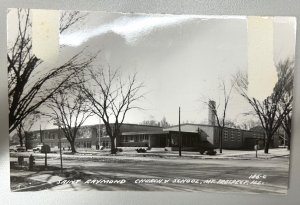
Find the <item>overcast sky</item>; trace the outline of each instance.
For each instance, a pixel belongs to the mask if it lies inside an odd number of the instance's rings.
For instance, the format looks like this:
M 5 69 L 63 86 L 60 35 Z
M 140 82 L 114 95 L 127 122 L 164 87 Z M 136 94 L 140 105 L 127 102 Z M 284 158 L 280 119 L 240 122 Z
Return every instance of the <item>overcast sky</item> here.
M 75 28 L 60 36 L 60 44 L 65 45 L 60 52 L 60 61 L 85 47 L 91 52 L 102 50 L 94 65 L 109 65 L 113 68 L 120 68 L 123 74 L 138 73 L 138 79 L 144 82 L 145 86 L 144 91 L 148 93 L 143 100 L 137 104 L 145 110 L 131 110 L 124 120 L 129 123 L 139 123 L 145 120 L 160 120 L 165 116 L 168 121 L 173 124 L 178 124 L 178 109 L 180 105 L 182 112 L 182 120 L 197 123 L 206 123 L 208 112 L 207 107 L 203 102 L 210 98 L 222 103 L 222 94 L 219 86 L 222 79 L 229 83 L 232 76 L 239 70 L 247 70 L 247 17 L 197 16 L 186 16 L 131 14 L 92 12 Z M 279 17 L 274 20 L 274 62 L 290 57 L 294 57 L 295 47 L 295 18 Z M 228 119 L 237 122 L 243 119 L 242 113 L 247 112 L 250 108 L 245 100 L 233 91 L 228 110 Z M 85 124 L 96 124 L 100 120 L 92 116 Z

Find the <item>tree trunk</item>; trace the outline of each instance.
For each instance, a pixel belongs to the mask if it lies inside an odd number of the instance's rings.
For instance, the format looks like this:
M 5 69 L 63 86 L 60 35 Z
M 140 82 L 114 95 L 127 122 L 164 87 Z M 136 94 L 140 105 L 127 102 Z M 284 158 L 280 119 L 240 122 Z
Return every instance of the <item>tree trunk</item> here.
M 219 152 L 222 153 L 223 145 L 223 129 L 221 128 L 219 128 Z
M 265 144 L 264 153 L 267 154 L 269 153 L 269 141 L 267 140 Z
M 115 141 L 116 137 L 114 136 L 112 136 L 110 137 L 111 141 L 111 154 L 116 154 L 117 153 Z
M 26 152 L 29 148 L 28 140 L 27 137 L 27 133 L 24 133 L 24 142 L 26 150 Z
M 47 152 L 45 152 L 45 170 L 47 170 Z
M 23 136 L 21 135 L 19 135 L 19 142 L 21 147 L 23 147 Z
M 75 145 L 75 141 L 71 141 L 73 142 L 70 142 L 71 148 L 72 153 L 76 153 L 77 152 L 76 149 Z
M 290 150 L 291 140 L 291 133 L 289 133 L 291 132 L 287 133 L 287 150 Z
M 264 153 L 267 154 L 269 153 L 269 149 L 271 138 L 272 140 L 272 135 L 269 133 L 266 134 L 266 139 L 265 144 Z
M 23 142 L 23 137 L 24 139 L 22 132 L 22 128 L 23 127 L 19 126 L 17 128 L 17 134 L 19 138 L 19 142 L 21 147 L 23 147 L 24 143 Z

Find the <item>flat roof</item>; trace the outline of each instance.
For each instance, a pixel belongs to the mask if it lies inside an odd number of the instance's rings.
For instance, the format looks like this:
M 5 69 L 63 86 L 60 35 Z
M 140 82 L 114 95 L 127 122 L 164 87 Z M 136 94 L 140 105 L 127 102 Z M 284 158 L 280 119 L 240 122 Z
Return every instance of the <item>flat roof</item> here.
M 144 135 L 151 134 L 168 134 L 168 131 L 137 131 L 135 132 L 122 132 L 121 134 L 122 136 L 129 135 L 141 135 L 146 134 Z
M 169 127 L 163 128 L 158 126 L 146 125 L 139 124 L 123 123 L 123 125 L 146 127 L 160 128 L 163 130 L 161 131 L 144 131 L 138 132 L 140 131 L 134 132 L 123 132 L 122 136 L 126 134 L 124 133 L 129 133 L 150 134 L 163 134 L 169 131 L 177 131 L 179 130 L 174 130 L 174 128 L 178 128 L 178 125 L 173 125 Z M 180 125 L 183 126 L 189 126 L 202 127 L 200 126 L 207 127 L 213 127 L 217 128 L 219 127 L 215 125 L 201 124 L 188 123 L 184 123 Z M 239 130 L 248 132 L 259 133 L 263 133 L 259 131 L 249 130 L 248 130 L 236 128 L 224 127 L 227 129 Z M 84 128 L 95 127 L 99 126 L 99 124 L 95 124 L 93 125 L 84 125 L 80 127 L 80 129 Z M 58 128 L 51 128 L 49 129 L 44 129 L 41 131 L 58 131 Z M 181 131 L 184 132 L 191 132 L 195 133 L 198 131 L 196 130 L 190 130 L 188 131 Z M 41 130 L 32 130 L 34 131 L 30 131 L 33 133 L 39 132 Z M 100 124 L 102 126 L 104 126 L 104 124 Z M 130 135 L 131 134 L 127 134 L 125 135 Z M 113 124 L 112 122 L 111 124 Z
M 144 131 L 128 132 L 122 132 L 121 134 L 122 136 L 137 135 L 149 135 L 154 134 L 152 135 L 158 134 L 156 135 L 161 134 L 169 134 L 171 132 L 179 132 L 175 130 L 167 130 L 165 131 Z M 197 134 L 195 132 L 191 132 L 181 131 L 181 133 Z
M 137 126 L 146 127 L 161 128 L 161 129 L 163 128 L 159 126 L 149 125 L 138 124 L 128 123 L 123 123 L 122 126 L 125 125 Z M 80 128 L 98 127 L 99 125 L 101 126 L 105 126 L 105 124 L 95 124 L 91 125 L 82 125 Z M 54 131 L 59 129 L 57 128 L 51 128 L 47 129 L 42 129 L 42 131 Z M 39 129 L 30 131 L 31 132 L 38 132 L 41 130 Z M 114 125 L 114 123 L 109 123 L 112 125 Z
M 190 125 L 188 126 L 193 126 L 202 127 L 200 126 L 207 127 L 213 127 L 218 128 L 218 126 L 216 125 L 200 124 L 188 123 L 184 123 L 182 124 L 181 125 L 181 126 Z M 242 129 L 238 128 L 233 128 L 224 126 L 226 127 L 223 128 L 228 129 L 230 129 L 243 131 L 250 132 L 258 133 L 262 133 L 261 131 L 249 130 Z M 172 126 L 165 128 L 162 129 L 165 131 L 173 131 L 168 129 L 177 128 L 179 125 L 172 125 Z M 197 131 L 192 131 L 195 132 Z

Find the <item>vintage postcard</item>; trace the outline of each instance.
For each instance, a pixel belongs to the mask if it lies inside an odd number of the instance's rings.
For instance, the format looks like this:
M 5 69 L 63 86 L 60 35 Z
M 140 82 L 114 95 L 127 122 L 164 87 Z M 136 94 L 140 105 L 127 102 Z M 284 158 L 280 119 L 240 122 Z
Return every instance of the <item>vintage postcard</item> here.
M 67 11 L 12 8 L 7 11 L 7 50 L 10 150 L 10 168 L 11 190 L 17 192 L 55 190 L 85 191 L 89 190 L 110 191 L 188 191 L 275 194 L 286 194 L 288 190 L 290 149 L 293 133 L 291 134 L 293 94 L 293 84 L 296 31 L 296 21 L 295 17 L 225 16 L 213 16 Z

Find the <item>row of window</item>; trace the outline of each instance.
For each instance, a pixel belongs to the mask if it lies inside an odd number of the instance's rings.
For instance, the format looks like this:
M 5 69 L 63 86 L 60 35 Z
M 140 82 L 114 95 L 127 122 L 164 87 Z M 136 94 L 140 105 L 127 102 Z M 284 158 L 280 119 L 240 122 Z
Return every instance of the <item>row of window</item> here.
M 91 148 L 92 143 L 90 142 L 92 141 L 84 141 L 80 142 L 76 142 L 75 145 L 77 148 Z
M 198 137 L 187 135 L 183 135 L 181 138 L 181 145 L 187 147 L 199 144 L 201 140 L 200 141 L 200 137 Z M 178 146 L 179 144 L 179 135 L 172 135 L 171 138 L 168 138 L 168 143 L 167 141 L 168 146 Z
M 223 140 L 226 141 L 241 141 L 242 139 L 242 132 L 240 131 L 232 131 L 224 130 Z M 259 133 L 256 133 L 255 132 L 251 133 L 252 137 L 255 138 L 263 138 L 263 134 Z
M 149 140 L 149 136 L 145 135 L 138 135 L 136 136 L 121 136 L 121 142 L 145 142 Z
M 234 132 L 232 131 L 228 132 L 228 130 L 224 130 L 224 135 L 223 140 L 226 141 L 240 141 L 242 140 L 241 131 L 234 131 Z
M 77 142 L 75 143 L 75 147 L 80 148 L 91 148 L 92 146 L 92 142 L 90 141 L 84 141 L 82 142 Z M 70 143 L 68 142 L 62 142 L 61 145 L 62 149 L 70 149 Z M 60 144 L 57 142 L 49 142 L 51 143 L 46 143 L 52 148 L 57 147 L 58 147 L 58 149 Z
M 58 139 L 59 136 L 58 133 L 53 133 L 45 132 L 47 133 L 42 133 L 42 138 L 46 140 L 53 140 Z M 77 135 L 77 138 L 91 138 L 92 136 L 92 134 L 90 130 L 85 130 L 83 131 L 79 131 Z M 40 139 L 40 133 L 36 133 L 33 137 L 33 139 Z M 63 138 L 61 139 L 66 138 L 64 134 L 60 134 L 62 135 L 59 137 Z
M 110 148 L 110 142 L 108 141 L 104 141 L 102 142 L 101 143 L 101 144 L 103 147 Z

